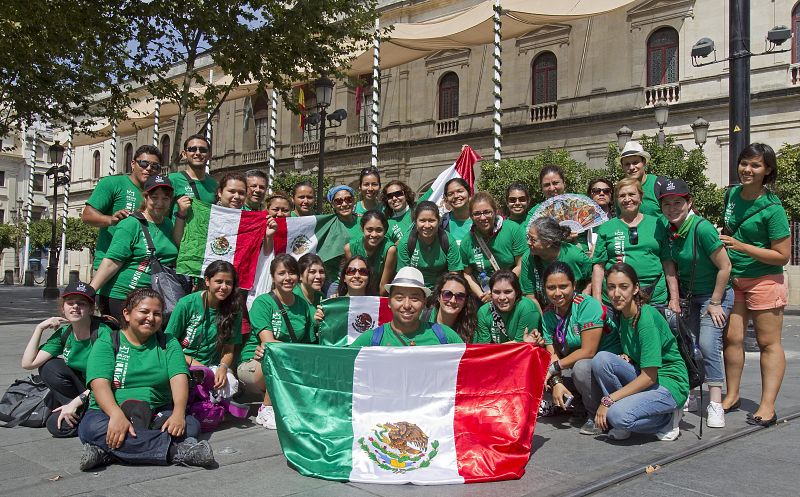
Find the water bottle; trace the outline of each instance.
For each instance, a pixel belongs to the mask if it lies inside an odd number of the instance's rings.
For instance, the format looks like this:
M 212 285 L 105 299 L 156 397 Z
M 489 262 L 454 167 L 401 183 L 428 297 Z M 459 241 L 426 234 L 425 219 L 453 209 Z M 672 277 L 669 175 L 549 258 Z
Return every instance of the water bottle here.
M 489 290 L 489 278 L 484 270 L 479 275 L 480 286 L 484 292 L 488 292 Z
M 693 339 L 692 342 L 692 353 L 694 358 L 698 363 L 702 362 L 703 356 L 701 351 L 695 339 Z

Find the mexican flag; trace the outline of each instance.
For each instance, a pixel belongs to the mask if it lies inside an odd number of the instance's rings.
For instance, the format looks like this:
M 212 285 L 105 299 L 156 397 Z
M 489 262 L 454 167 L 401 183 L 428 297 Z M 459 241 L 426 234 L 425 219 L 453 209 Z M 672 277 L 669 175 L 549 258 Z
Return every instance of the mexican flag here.
M 191 214 L 187 220 L 180 246 L 176 269 L 178 273 L 198 277 L 202 276 L 204 270 L 214 260 L 224 260 L 233 264 L 238 274 L 240 288 L 250 289 L 254 280 L 256 265 L 266 230 L 266 213 L 262 211 L 247 211 L 212 205 L 195 199 L 192 203 Z
M 345 296 L 326 300 L 321 304 L 325 316 L 319 327 L 320 345 L 345 346 L 350 344 L 362 333 L 392 320 L 392 313 L 389 307 L 387 297 L 363 296 L 349 297 Z
M 439 205 L 440 209 L 446 211 L 444 204 L 444 188 L 446 183 L 453 178 L 461 178 L 465 180 L 472 190 L 470 193 L 475 192 L 473 187 L 475 178 L 474 169 L 474 165 L 482 158 L 468 145 L 463 145 L 460 155 L 452 165 L 439 174 L 439 175 L 431 186 L 421 197 L 419 201 L 429 200 Z
M 445 484 L 483 482 L 521 478 L 530 457 L 531 441 L 550 357 L 544 349 L 531 344 L 471 345 L 458 344 L 414 347 L 377 347 L 347 348 L 269 343 L 263 366 L 269 394 L 273 401 L 282 450 L 289 463 L 302 474 L 331 480 L 391 484 Z

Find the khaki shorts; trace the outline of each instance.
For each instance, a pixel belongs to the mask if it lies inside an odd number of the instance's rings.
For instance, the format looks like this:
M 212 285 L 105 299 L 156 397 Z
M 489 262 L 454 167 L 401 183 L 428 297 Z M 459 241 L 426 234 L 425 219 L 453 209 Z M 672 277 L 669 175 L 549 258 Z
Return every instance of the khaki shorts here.
M 747 278 L 741 277 L 733 279 L 734 301 L 736 303 L 744 302 L 748 310 L 755 311 L 774 309 L 786 306 L 788 302 L 788 292 L 783 273 L 774 275 L 768 275 L 752 278 Z
M 250 399 L 257 400 L 263 400 L 265 392 L 265 383 L 262 375 L 260 374 L 261 370 L 261 363 L 254 359 L 241 363 L 238 367 L 237 371 L 238 377 L 242 384 L 244 400 Z

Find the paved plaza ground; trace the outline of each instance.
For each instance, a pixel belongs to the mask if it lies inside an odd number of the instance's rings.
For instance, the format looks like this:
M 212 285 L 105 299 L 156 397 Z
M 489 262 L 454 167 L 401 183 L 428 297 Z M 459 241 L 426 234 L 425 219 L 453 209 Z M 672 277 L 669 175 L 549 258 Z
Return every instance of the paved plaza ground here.
M 797 496 L 800 480 L 797 464 L 800 442 L 800 416 L 768 429 L 754 428 L 744 423 L 746 412 L 754 410 L 760 389 L 758 354 L 748 353 L 743 381 L 742 410 L 728 415 L 726 429 L 705 429 L 702 440 L 698 439 L 699 416 L 688 412 L 682 423 L 682 435 L 675 443 L 659 442 L 652 437 L 636 436 L 624 442 L 611 442 L 604 436 L 584 436 L 563 417 L 542 419 L 536 426 L 531 459 L 524 477 L 518 481 L 434 487 L 346 484 L 301 476 L 286 465 L 275 431 L 267 431 L 248 420 L 225 424 L 209 438 L 220 466 L 217 470 L 176 467 L 136 467 L 113 465 L 95 472 L 79 472 L 80 442 L 76 439 L 53 439 L 45 429 L 0 429 L 0 494 L 6 496 L 180 496 L 205 495 L 329 497 L 406 496 L 468 497 L 487 496 L 509 497 L 528 496 L 584 495 L 589 488 L 597 491 L 596 495 L 678 496 L 689 495 L 732 496 L 736 495 Z M 0 387 L 4 390 L 15 379 L 28 375 L 19 366 L 20 356 L 35 324 L 54 314 L 54 304 L 41 301 L 41 288 L 0 287 Z M 800 315 L 787 315 L 783 337 L 789 364 L 777 408 L 780 419 L 800 414 Z M 667 459 L 696 449 L 704 449 L 666 464 Z M 652 464 L 661 464 L 660 469 L 646 475 L 644 468 Z M 619 483 L 603 483 L 614 477 L 634 476 Z

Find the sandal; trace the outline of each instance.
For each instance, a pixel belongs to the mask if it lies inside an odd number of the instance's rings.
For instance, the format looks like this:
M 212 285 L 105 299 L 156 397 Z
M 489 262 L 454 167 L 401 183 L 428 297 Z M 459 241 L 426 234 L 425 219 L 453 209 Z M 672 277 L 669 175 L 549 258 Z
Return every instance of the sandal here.
M 740 398 L 729 407 L 724 409 L 724 413 L 726 413 L 726 414 L 731 412 L 736 411 L 740 408 L 741 404 L 741 398 Z
M 768 419 L 764 419 L 760 416 L 753 416 L 752 414 L 748 414 L 748 416 L 746 420 L 747 424 L 752 425 L 766 427 L 772 426 L 777 424 L 777 413 L 774 413 L 772 417 Z

